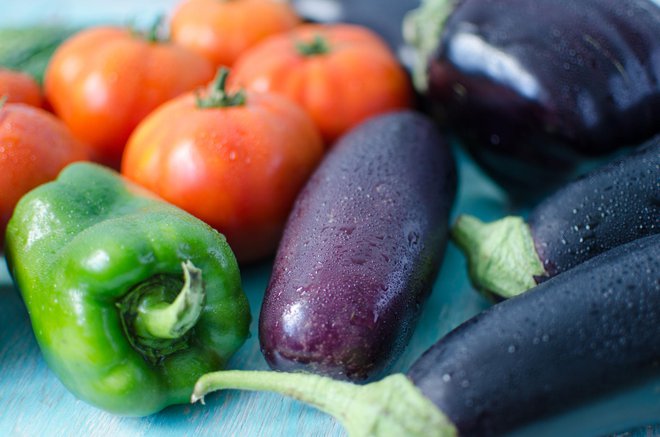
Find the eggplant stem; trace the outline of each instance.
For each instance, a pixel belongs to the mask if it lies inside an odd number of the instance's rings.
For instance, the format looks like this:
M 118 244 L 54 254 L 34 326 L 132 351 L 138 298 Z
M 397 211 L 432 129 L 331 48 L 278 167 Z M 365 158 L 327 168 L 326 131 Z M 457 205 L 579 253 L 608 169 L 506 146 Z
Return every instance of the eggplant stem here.
M 395 374 L 373 383 L 365 385 L 359 385 L 313 374 L 264 371 L 220 371 L 204 375 L 196 382 L 190 402 L 204 401 L 204 396 L 213 391 L 225 389 L 232 389 L 275 392 L 307 403 L 331 415 L 341 422 L 352 437 L 398 437 L 403 435 L 414 437 L 431 436 L 436 437 L 457 436 L 457 429 L 438 408 L 403 374 Z
M 403 19 L 403 33 L 405 41 L 415 48 L 415 61 L 413 67 L 413 82 L 418 91 L 423 92 L 428 89 L 428 65 L 440 42 L 445 22 L 455 7 L 457 0 L 424 0 L 419 7 L 411 11 Z
M 451 238 L 464 253 L 468 260 L 468 269 L 471 281 L 476 288 L 487 294 L 491 293 L 504 298 L 509 298 L 520 294 L 536 285 L 535 278 L 547 275 L 536 251 L 532 235 L 528 226 L 521 217 L 509 216 L 491 223 L 484 223 L 475 217 L 467 215 L 461 215 L 451 230 Z

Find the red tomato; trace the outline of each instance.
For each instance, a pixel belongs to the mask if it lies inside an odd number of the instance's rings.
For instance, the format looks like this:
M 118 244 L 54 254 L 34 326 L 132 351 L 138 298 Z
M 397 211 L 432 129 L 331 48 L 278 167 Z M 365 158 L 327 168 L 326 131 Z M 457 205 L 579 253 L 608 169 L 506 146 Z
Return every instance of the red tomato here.
M 308 111 L 319 128 L 325 141 L 329 144 L 346 131 L 370 116 L 409 106 L 412 101 L 412 89 L 405 71 L 382 39 L 363 26 L 342 25 L 304 25 L 290 32 L 271 37 L 248 51 L 238 59 L 232 71 L 230 81 L 233 85 L 260 92 L 278 92 L 297 102 Z
M 192 94 L 185 95 L 163 105 L 147 117 L 137 128 L 127 144 L 122 164 L 122 174 L 153 191 L 165 199 L 203 220 L 224 234 L 240 262 L 255 261 L 275 252 L 286 220 L 297 194 L 321 159 L 324 151 L 320 135 L 308 115 L 294 103 L 278 95 L 248 92 L 242 100 L 241 95 L 229 96 L 220 91 L 224 88 L 224 79 L 215 84 L 215 91 L 210 91 L 199 100 Z
M 206 57 L 216 66 L 231 66 L 244 51 L 269 36 L 289 30 L 299 24 L 300 20 L 294 9 L 288 2 L 272 0 L 186 0 L 176 9 L 170 24 L 173 41 Z
M 8 103 L 23 103 L 40 108 L 43 104 L 43 100 L 40 88 L 36 81 L 30 75 L 17 71 L 0 68 L 0 99 L 6 96 Z
M 6 226 L 16 204 L 21 197 L 33 188 L 55 178 L 61 169 L 71 162 L 88 159 L 89 155 L 88 149 L 75 139 L 63 123 L 47 111 L 31 106 L 19 103 L 9 103 L 0 108 L 0 249 L 3 241 Z
M 212 65 L 203 57 L 184 48 L 168 43 L 151 40 L 128 29 L 111 27 L 96 27 L 78 33 L 58 48 L 48 66 L 45 76 L 45 92 L 55 112 L 69 127 L 75 136 L 92 146 L 96 150 L 95 160 L 118 168 L 125 143 L 135 127 L 147 114 L 164 102 L 210 81 L 214 73 Z

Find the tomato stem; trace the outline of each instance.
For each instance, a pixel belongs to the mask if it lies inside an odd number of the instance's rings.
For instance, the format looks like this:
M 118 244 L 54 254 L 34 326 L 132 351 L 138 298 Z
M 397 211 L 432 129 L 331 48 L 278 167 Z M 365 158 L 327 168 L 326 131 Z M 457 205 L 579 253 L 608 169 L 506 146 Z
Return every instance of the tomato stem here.
M 161 31 L 163 26 L 164 20 L 164 16 L 161 14 L 156 17 L 154 22 L 147 32 L 146 36 L 146 40 L 150 43 L 156 43 L 164 41 L 167 38 L 161 37 Z
M 206 96 L 196 95 L 196 103 L 198 108 L 213 108 L 237 106 L 244 105 L 246 100 L 244 91 L 240 90 L 232 94 L 227 92 L 226 88 L 226 84 L 229 73 L 229 69 L 225 67 L 220 67 L 215 78 L 208 88 Z
M 304 56 L 313 56 L 325 54 L 330 51 L 330 47 L 327 40 L 323 36 L 316 34 L 312 40 L 308 42 L 300 41 L 297 42 L 296 46 L 298 53 Z

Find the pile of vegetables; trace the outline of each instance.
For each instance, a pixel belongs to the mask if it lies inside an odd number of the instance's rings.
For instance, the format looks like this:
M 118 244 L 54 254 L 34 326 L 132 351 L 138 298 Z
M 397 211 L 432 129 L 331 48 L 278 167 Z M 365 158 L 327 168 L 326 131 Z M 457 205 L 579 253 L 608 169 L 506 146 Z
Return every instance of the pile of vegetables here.
M 165 22 L 159 18 L 147 32 L 118 26 L 42 30 L 46 42 L 25 40 L 24 50 L 0 50 L 0 237 L 11 276 L 24 301 L 37 342 L 49 367 L 76 397 L 114 414 L 145 417 L 170 405 L 197 401 L 217 389 L 271 390 L 306 401 L 335 416 L 353 436 L 497 435 L 521 430 L 540 419 L 564 433 L 579 432 L 562 421 L 567 408 L 586 408 L 660 379 L 660 7 L 650 0 L 531 1 L 427 0 L 405 17 L 398 8 L 395 22 L 415 48 L 419 64 L 409 73 L 393 49 L 402 40 L 354 15 L 332 23 L 309 23 L 294 3 L 271 0 L 184 0 Z M 450 239 L 465 252 L 474 288 L 497 302 L 440 339 L 403 375 L 389 370 L 405 348 L 433 286 Z M 488 224 L 462 213 L 452 228 L 450 222 L 458 187 L 454 139 L 503 187 L 522 212 Z M 275 257 L 260 313 L 251 315 L 240 281 L 240 267 Z M 248 336 L 251 318 L 257 317 L 261 351 L 274 372 L 223 369 Z M 659 399 L 609 427 L 644 425 L 660 417 Z

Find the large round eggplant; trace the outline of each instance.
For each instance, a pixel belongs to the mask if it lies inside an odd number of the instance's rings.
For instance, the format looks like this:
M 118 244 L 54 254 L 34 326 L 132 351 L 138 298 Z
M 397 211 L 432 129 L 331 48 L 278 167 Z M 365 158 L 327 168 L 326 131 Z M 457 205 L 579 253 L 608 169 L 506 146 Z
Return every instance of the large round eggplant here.
M 403 349 L 412 333 L 422 305 L 429 294 L 441 261 L 448 236 L 448 219 L 456 189 L 455 163 L 449 146 L 430 120 L 421 114 L 403 111 L 371 119 L 344 136 L 328 154 L 299 196 L 291 214 L 277 253 L 270 282 L 264 297 L 259 323 L 259 332 L 262 351 L 271 367 L 282 370 L 298 369 L 354 380 L 365 380 L 384 370 Z
M 406 20 L 406 34 L 417 47 L 420 59 L 416 83 L 434 104 L 441 118 L 455 131 L 484 170 L 515 196 L 521 198 L 536 198 L 573 177 L 592 158 L 608 159 L 615 150 L 638 144 L 660 132 L 660 7 L 651 0 L 428 0 Z
M 494 435 L 529 429 L 535 421 L 543 421 L 530 435 L 600 435 L 652 424 L 660 417 L 660 305 L 660 235 L 653 235 L 619 246 L 541 284 L 529 292 L 498 304 L 464 323 L 435 344 L 414 363 L 407 375 L 395 374 L 375 383 L 361 386 L 314 375 L 290 373 L 231 371 L 206 374 L 197 383 L 191 400 L 196 401 L 209 391 L 227 388 L 275 391 L 308 402 L 340 419 L 352 437 Z M 570 410 L 581 412 L 580 421 L 570 417 Z M 624 402 L 624 408 L 611 408 Z
M 548 278 L 574 267 L 584 261 L 621 244 L 660 232 L 660 135 L 628 155 L 606 165 L 568 184 L 535 207 L 531 212 L 526 222 L 520 216 L 509 216 L 491 223 L 485 223 L 469 215 L 461 215 L 452 229 L 452 238 L 468 257 L 470 277 L 475 287 L 483 292 L 504 298 L 519 294 Z

